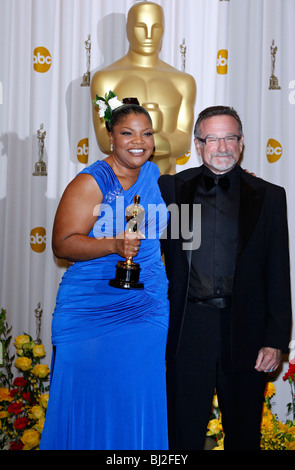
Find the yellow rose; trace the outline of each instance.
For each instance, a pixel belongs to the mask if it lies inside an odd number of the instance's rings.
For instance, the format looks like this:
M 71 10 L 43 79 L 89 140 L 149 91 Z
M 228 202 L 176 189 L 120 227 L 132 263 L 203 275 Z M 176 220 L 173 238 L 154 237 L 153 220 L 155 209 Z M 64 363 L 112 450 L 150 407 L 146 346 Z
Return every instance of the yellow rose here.
M 38 446 L 40 442 L 40 433 L 35 430 L 36 429 L 28 429 L 30 430 L 26 430 L 21 438 L 22 443 L 23 441 L 24 446 L 23 450 L 30 450 Z
M 2 419 L 8 417 L 9 415 L 7 411 L 0 411 L 0 419 Z
M 45 420 L 45 416 L 41 418 L 40 418 L 36 424 L 35 423 L 34 429 L 36 429 L 41 435 L 43 430 Z
M 16 360 L 15 365 L 17 368 L 23 371 L 27 371 L 31 369 L 31 359 L 30 359 L 26 357 L 18 357 Z
M 15 336 L 15 341 L 14 346 L 18 349 L 22 349 L 24 345 L 30 343 L 30 337 L 27 335 L 20 335 L 16 337 Z
M 33 350 L 33 356 L 36 357 L 44 357 L 45 355 L 45 350 L 44 345 L 40 344 L 41 345 L 35 344 L 34 343 Z
M 39 364 L 37 366 L 36 364 L 32 370 L 32 372 L 36 377 L 40 378 L 44 378 L 48 376 L 50 372 L 50 370 L 47 365 Z
M 30 417 L 35 420 L 39 420 L 41 418 L 45 415 L 44 409 L 39 405 L 32 406 L 29 412 Z
M 207 434 L 208 436 L 217 434 L 223 430 L 222 426 L 218 419 L 213 419 L 209 421 L 208 426 L 208 430 Z
M 40 402 L 44 409 L 47 409 L 49 397 L 49 394 L 47 393 L 40 395 Z
M 7 401 L 11 402 L 13 399 L 14 398 L 10 396 L 10 392 L 8 388 L 2 387 L 0 387 L 0 402 L 3 401 Z

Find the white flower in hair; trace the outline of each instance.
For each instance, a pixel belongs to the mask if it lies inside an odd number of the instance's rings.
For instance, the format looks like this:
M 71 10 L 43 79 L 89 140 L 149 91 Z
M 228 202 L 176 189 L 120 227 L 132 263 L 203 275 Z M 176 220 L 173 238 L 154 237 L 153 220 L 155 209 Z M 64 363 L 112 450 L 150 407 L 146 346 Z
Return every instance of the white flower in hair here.
M 107 109 L 107 105 L 104 101 L 100 100 L 98 100 L 94 103 L 99 107 L 99 111 L 98 112 L 100 117 L 104 117 L 106 109 Z
M 101 97 L 97 95 L 95 100 L 93 100 L 94 105 L 98 107 L 98 112 L 99 116 L 103 118 L 107 122 L 111 120 L 112 112 L 117 108 L 123 105 L 122 101 L 118 100 L 117 96 L 114 92 L 110 90 L 108 94 L 106 93 L 104 97 Z
M 115 97 L 111 98 L 108 102 L 108 103 L 112 110 L 113 110 L 123 105 L 123 104 L 120 100 L 119 101 L 117 97 Z

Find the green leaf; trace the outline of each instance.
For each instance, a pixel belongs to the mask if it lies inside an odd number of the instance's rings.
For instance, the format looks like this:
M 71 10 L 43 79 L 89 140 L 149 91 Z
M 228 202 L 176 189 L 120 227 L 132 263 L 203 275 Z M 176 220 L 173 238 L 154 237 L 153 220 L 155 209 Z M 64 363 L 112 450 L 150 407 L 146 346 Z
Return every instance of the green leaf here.
M 110 90 L 109 93 L 109 99 L 113 98 L 117 96 L 115 92 L 114 94 L 114 92 Z
M 105 112 L 104 119 L 106 121 L 110 121 L 112 113 L 112 111 L 110 107 L 108 107 Z

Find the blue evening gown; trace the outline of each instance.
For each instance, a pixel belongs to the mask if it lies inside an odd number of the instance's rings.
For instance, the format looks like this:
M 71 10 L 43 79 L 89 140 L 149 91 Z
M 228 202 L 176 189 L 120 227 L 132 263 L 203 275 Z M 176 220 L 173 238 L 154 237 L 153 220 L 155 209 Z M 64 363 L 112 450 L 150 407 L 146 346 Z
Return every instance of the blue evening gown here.
M 109 286 L 109 280 L 115 277 L 116 263 L 123 258 L 115 255 L 84 262 L 77 262 L 66 270 L 59 287 L 52 325 L 53 354 L 48 408 L 39 450 L 168 450 L 166 398 L 165 354 L 169 309 L 167 293 L 168 284 L 161 256 L 159 237 L 167 225 L 167 210 L 161 197 L 157 182 L 159 174 L 158 166 L 150 162 L 145 163 L 135 184 L 127 191 L 123 190 L 111 167 L 104 161 L 98 161 L 82 172 L 93 175 L 105 197 L 96 224 L 88 236 L 99 237 L 121 233 L 125 228 L 124 208 L 131 204 L 136 193 L 141 197 L 140 204 L 145 208 L 145 218 L 141 227 L 145 237 L 134 261 L 141 264 L 140 281 L 144 283 L 144 290 L 120 289 Z

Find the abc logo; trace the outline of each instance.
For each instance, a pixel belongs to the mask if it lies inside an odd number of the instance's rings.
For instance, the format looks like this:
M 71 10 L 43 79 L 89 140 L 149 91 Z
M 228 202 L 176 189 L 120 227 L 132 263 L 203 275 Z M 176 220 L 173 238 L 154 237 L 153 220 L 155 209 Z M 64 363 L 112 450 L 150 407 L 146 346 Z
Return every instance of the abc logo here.
M 227 74 L 228 55 L 228 51 L 226 49 L 222 49 L 218 51 L 217 56 L 217 73 L 220 74 Z
M 43 73 L 47 72 L 50 69 L 51 65 L 51 56 L 49 51 L 44 47 L 36 47 L 34 50 L 34 57 L 33 59 L 34 69 L 36 72 Z
M 30 238 L 30 242 L 31 248 L 34 252 L 40 253 L 44 252 L 44 251 L 46 247 L 46 230 L 42 227 L 36 227 L 31 230 Z
M 177 158 L 176 161 L 177 165 L 185 165 L 188 161 L 189 160 L 191 155 L 191 151 L 190 150 L 187 152 L 182 156 Z
M 85 164 L 88 163 L 89 146 L 89 142 L 88 138 L 84 138 L 78 142 L 77 149 L 77 157 L 78 161 Z
M 266 152 L 267 158 L 269 162 L 269 163 L 273 163 L 277 161 L 281 158 L 282 152 L 282 147 L 280 143 L 277 140 L 273 139 L 269 139 L 267 143 Z

